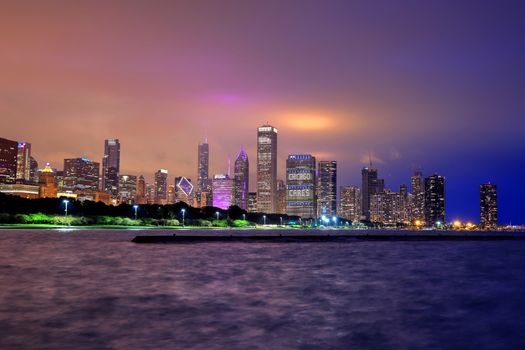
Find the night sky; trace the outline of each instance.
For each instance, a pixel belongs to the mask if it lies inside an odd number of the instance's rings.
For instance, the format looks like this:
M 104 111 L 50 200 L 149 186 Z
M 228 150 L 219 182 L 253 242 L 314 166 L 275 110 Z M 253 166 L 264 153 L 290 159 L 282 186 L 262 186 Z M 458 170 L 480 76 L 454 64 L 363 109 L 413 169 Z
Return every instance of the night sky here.
M 479 220 L 479 184 L 489 182 L 498 184 L 501 223 L 525 224 L 525 34 L 525 1 L 268 1 L 42 1 L 0 1 L 0 137 L 31 142 L 33 154 L 41 165 L 48 161 L 61 170 L 64 158 L 85 156 L 100 162 L 105 138 L 121 139 L 121 173 L 144 174 L 149 180 L 157 169 L 167 168 L 172 176 L 196 177 L 197 144 L 207 136 L 210 144 L 211 174 L 226 172 L 228 157 L 233 161 L 242 145 L 247 150 L 251 164 L 251 185 L 255 188 L 256 148 L 256 127 L 268 122 L 279 129 L 279 176 L 284 179 L 285 156 L 291 153 L 312 153 L 319 159 L 339 161 L 339 185 L 360 185 L 360 171 L 371 153 L 387 188 L 397 191 L 400 183 L 409 183 L 412 171 L 419 167 L 426 176 L 435 172 L 447 176 L 447 219 Z

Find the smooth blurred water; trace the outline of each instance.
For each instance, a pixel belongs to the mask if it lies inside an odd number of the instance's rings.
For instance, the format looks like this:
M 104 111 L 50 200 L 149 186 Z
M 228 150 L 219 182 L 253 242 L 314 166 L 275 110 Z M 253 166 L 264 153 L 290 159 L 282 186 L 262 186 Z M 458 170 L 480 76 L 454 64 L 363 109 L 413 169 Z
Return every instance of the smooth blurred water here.
M 525 349 L 525 241 L 355 241 L 347 243 L 264 243 L 134 244 L 129 241 L 142 231 L 107 231 L 1 230 L 0 235 L 0 349 L 348 349 Z

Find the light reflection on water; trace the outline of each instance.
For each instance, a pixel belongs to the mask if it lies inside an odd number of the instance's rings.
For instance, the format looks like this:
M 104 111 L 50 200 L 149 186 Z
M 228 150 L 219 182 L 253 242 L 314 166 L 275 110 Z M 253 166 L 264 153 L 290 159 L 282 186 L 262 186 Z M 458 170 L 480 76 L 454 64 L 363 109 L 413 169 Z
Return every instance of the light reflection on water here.
M 460 241 L 313 243 L 220 243 L 139 245 L 129 242 L 138 232 L 77 230 L 66 232 L 31 230 L 0 230 L 0 349 L 274 349 L 423 348 L 450 349 L 525 348 L 525 320 L 525 241 Z

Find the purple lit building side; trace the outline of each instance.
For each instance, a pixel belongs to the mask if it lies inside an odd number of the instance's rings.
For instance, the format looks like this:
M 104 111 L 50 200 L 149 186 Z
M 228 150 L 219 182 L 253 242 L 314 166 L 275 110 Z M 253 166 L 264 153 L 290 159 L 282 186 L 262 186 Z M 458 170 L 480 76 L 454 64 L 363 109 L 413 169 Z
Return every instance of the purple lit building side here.
M 213 206 L 219 208 L 226 210 L 233 204 L 234 194 L 234 181 L 227 175 L 219 174 L 215 175 L 212 184 Z

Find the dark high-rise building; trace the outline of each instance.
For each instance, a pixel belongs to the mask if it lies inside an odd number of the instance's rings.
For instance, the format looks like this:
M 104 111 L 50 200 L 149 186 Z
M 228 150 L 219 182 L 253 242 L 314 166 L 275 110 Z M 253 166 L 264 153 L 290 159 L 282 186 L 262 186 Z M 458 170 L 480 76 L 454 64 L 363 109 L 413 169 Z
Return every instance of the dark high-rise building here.
M 72 159 L 64 159 L 63 191 L 69 191 L 78 193 L 89 192 L 97 192 L 99 189 L 99 178 L 100 164 L 97 162 L 93 162 L 86 158 L 74 158 Z
M 497 192 L 497 188 L 495 184 L 482 184 L 480 187 L 480 223 L 482 228 L 488 229 L 492 229 L 498 227 L 498 215 Z
M 301 154 L 299 155 L 289 155 L 286 162 L 287 187 L 287 209 L 286 211 L 288 215 L 300 216 L 304 219 L 316 217 L 316 195 L 315 191 L 316 177 L 316 158 L 309 154 Z
M 282 180 L 278 180 L 277 183 L 277 209 L 276 213 L 281 214 L 286 214 L 286 185 L 284 181 Z
M 109 139 L 105 140 L 104 149 L 104 155 L 102 163 L 102 190 L 107 193 L 115 197 L 118 195 L 119 178 L 120 164 L 120 144 L 118 139 Z
M 249 163 L 248 156 L 242 147 L 234 164 L 234 204 L 245 210 L 248 208 L 249 177 Z
M 253 213 L 257 212 L 257 193 L 255 192 L 249 192 L 248 197 L 248 207 L 247 211 Z
M 198 145 L 198 161 L 197 184 L 196 193 L 195 195 L 198 206 L 205 206 L 205 204 L 201 204 L 201 193 L 204 192 L 211 193 L 211 182 L 209 179 L 209 146 L 206 139 L 205 142 Z
M 425 198 L 424 181 L 423 176 L 421 171 L 416 171 L 411 179 L 412 191 L 412 208 L 411 219 L 417 221 L 424 221 L 425 217 L 425 209 L 424 211 L 425 203 Z
M 445 177 L 435 174 L 426 178 L 425 179 L 425 224 L 429 227 L 439 225 L 445 223 Z
M 268 125 L 264 125 L 258 128 L 257 139 L 257 211 L 263 213 L 275 213 L 277 206 L 277 136 L 278 130 L 272 126 Z
M 2 138 L 0 138 L 0 183 L 15 183 L 17 172 L 17 164 L 18 146 L 18 142 Z
M 336 215 L 337 211 L 337 161 L 319 161 L 318 174 L 317 197 L 317 203 L 318 217 L 324 215 L 331 216 Z
M 35 158 L 34 159 L 31 155 L 29 158 L 30 170 L 30 179 L 29 181 L 34 183 L 38 183 L 39 179 L 38 178 L 38 163 Z
M 362 169 L 362 203 L 361 207 L 362 211 L 362 215 L 366 220 L 370 220 L 371 216 L 370 210 L 371 196 L 375 194 L 380 193 L 384 191 L 384 180 L 378 178 L 378 173 L 377 169 L 376 169 L 366 167 Z
M 28 182 L 32 181 L 31 174 L 31 144 L 24 142 L 19 142 L 18 144 L 16 180 L 23 182 Z
M 160 169 L 155 173 L 154 180 L 154 200 L 155 204 L 160 204 L 162 205 L 167 204 L 168 184 L 168 171 L 164 169 Z
M 131 175 L 119 175 L 118 192 L 119 201 L 122 203 L 132 204 L 135 203 L 137 195 L 137 176 Z
M 359 222 L 362 214 L 361 207 L 361 193 L 360 189 L 356 186 L 342 186 L 340 189 L 340 207 L 339 216 L 351 222 Z
M 144 177 L 140 175 L 137 182 L 136 195 L 136 203 L 141 204 L 146 204 L 147 200 L 146 199 L 146 183 Z

